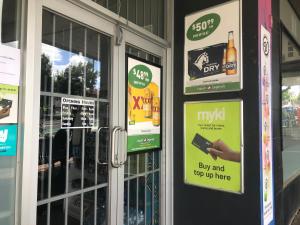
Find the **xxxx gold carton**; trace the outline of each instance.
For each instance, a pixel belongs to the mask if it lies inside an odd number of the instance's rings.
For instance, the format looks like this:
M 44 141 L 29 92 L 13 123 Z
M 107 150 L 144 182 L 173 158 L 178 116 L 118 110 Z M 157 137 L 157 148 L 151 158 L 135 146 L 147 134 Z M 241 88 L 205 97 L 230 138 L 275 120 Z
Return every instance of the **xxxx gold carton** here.
M 129 125 L 133 125 L 140 122 L 152 122 L 153 112 L 152 108 L 153 106 L 153 98 L 154 96 L 158 96 L 159 92 L 159 89 L 156 83 L 151 82 L 147 87 L 143 88 L 136 88 L 129 84 L 128 85 L 128 113 Z

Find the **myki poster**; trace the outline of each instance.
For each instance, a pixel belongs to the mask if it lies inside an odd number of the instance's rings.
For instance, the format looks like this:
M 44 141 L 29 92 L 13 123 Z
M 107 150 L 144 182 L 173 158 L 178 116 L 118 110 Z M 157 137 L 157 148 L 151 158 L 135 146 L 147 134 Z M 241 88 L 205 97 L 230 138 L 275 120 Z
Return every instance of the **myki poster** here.
M 184 94 L 193 94 L 215 92 L 220 92 L 240 90 L 241 88 L 242 65 L 241 30 L 240 1 L 232 1 L 207 9 L 185 16 L 184 71 Z
M 261 161 L 260 165 L 261 177 L 261 183 L 260 187 L 261 197 L 261 224 L 266 225 L 275 224 L 274 211 L 275 208 L 274 203 L 274 187 L 273 154 L 272 131 L 272 91 L 271 87 L 272 67 L 271 58 L 272 54 L 271 50 L 272 38 L 271 34 L 272 28 L 272 15 L 271 0 L 259 0 L 259 35 L 260 69 L 259 80 L 260 78 L 260 155 Z
M 236 193 L 243 193 L 243 152 L 242 148 L 243 144 L 242 119 L 242 100 L 223 100 L 221 101 L 212 101 L 186 102 L 184 105 L 184 168 L 184 180 L 186 184 L 204 187 L 212 189 Z
M 156 149 L 161 149 L 161 85 L 162 67 L 131 56 L 127 55 L 127 127 L 128 137 L 127 141 L 128 153 Z

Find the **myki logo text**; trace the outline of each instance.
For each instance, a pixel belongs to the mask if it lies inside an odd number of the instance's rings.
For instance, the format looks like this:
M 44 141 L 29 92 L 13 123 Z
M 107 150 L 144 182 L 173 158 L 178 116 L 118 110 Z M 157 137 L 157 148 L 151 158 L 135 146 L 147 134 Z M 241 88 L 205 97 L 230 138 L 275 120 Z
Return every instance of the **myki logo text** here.
M 144 97 L 140 96 L 131 96 L 133 97 L 133 101 L 134 105 L 133 106 L 133 110 L 141 110 L 143 109 L 143 105 Z
M 217 120 L 225 120 L 225 109 L 224 107 L 222 108 L 216 108 L 212 111 L 199 111 L 198 114 L 198 120 L 202 120 L 207 121 L 210 123 Z
M 0 130 L 0 142 L 5 143 L 7 141 L 8 135 L 8 129 L 3 129 L 5 130 Z

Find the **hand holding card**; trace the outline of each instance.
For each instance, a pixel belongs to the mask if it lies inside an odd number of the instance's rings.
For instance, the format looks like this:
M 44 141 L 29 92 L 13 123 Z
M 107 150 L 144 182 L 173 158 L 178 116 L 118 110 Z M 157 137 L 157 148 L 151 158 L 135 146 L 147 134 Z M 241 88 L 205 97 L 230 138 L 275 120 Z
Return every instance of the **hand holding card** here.
M 197 132 L 195 136 L 193 139 L 192 144 L 200 150 L 207 154 L 209 153 L 209 152 L 208 148 L 212 147 L 212 142 L 209 141 L 199 134 Z
M 241 154 L 238 152 L 236 152 L 229 148 L 223 141 L 220 140 L 216 140 L 218 141 L 213 142 L 211 146 L 207 149 L 210 154 L 215 161 L 218 157 L 224 160 L 232 161 L 236 162 L 240 162 L 241 160 Z

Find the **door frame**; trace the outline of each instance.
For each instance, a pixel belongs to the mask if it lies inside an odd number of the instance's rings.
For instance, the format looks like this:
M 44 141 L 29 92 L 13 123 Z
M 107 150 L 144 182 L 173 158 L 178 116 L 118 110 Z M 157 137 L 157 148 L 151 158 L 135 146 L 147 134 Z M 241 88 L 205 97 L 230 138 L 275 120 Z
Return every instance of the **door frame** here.
M 70 18 L 76 22 L 79 14 L 80 20 L 89 27 L 95 29 L 112 37 L 112 44 L 111 73 L 113 82 L 112 84 L 111 99 L 123 99 L 125 91 L 125 44 L 127 43 L 144 50 L 154 55 L 161 57 L 164 70 L 163 92 L 164 108 L 162 117 L 163 119 L 163 137 L 161 161 L 161 192 L 160 225 L 172 224 L 173 213 L 172 206 L 173 197 L 172 184 L 172 126 L 172 95 L 173 91 L 172 86 L 172 48 L 167 41 L 158 37 L 130 22 L 120 17 L 101 6 L 89 0 L 44 0 L 40 1 L 32 0 L 27 0 L 27 15 L 26 28 L 24 32 L 23 64 L 25 65 L 23 87 L 22 113 L 21 120 L 23 138 L 21 144 L 21 152 L 22 170 L 20 175 L 22 188 L 20 197 L 21 203 L 18 210 L 18 221 L 22 224 L 36 224 L 38 161 L 39 119 L 39 106 L 40 102 L 36 100 L 36 96 L 40 96 L 40 74 L 41 62 L 40 57 L 41 53 L 42 13 L 43 9 L 45 8 Z M 110 201 L 108 213 L 118 208 L 117 217 L 108 214 L 108 219 L 112 225 L 117 224 L 122 224 L 123 214 L 122 207 L 116 207 L 123 204 L 123 191 L 116 191 L 124 189 L 124 166 L 117 169 L 112 169 L 109 178 L 109 195 Z M 125 113 L 125 101 L 119 101 L 118 105 L 116 101 L 112 103 L 113 107 L 111 111 L 111 127 L 118 126 L 125 127 L 125 116 L 118 113 L 120 111 Z M 115 26 L 118 22 L 123 29 L 123 41 L 120 47 L 114 44 L 115 34 Z M 118 193 L 117 197 L 110 193 Z

